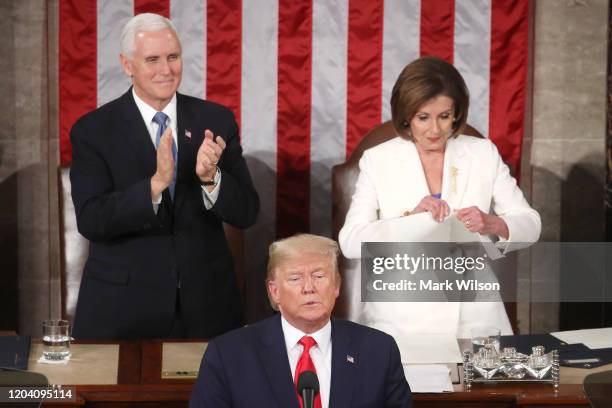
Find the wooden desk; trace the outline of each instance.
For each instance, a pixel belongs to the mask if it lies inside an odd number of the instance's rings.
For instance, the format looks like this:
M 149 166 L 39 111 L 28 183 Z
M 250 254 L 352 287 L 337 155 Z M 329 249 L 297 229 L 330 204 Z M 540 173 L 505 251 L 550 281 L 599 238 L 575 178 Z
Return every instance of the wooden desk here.
M 126 400 L 126 394 L 135 387 L 140 387 L 141 381 L 141 345 L 140 341 L 92 341 L 80 340 L 72 343 L 76 345 L 83 344 L 106 344 L 119 346 L 119 356 L 117 378 L 116 384 L 104 385 L 75 385 L 77 394 L 76 401 L 68 403 L 52 402 L 45 402 L 42 406 L 61 407 L 89 406 L 102 402 L 102 406 L 126 406 L 124 405 L 105 405 L 105 401 Z M 146 402 L 147 395 L 138 395 L 139 398 Z M 148 405 L 151 406 L 165 406 L 163 405 Z
M 413 394 L 414 407 L 518 407 L 548 407 L 552 408 L 561 407 L 565 408 L 574 407 L 588 408 L 589 404 L 582 390 L 582 385 L 574 384 L 562 384 L 556 394 L 550 385 L 536 384 L 506 385 L 492 385 L 474 384 L 471 391 L 465 391 L 462 385 L 455 386 L 455 393 L 431 394 Z
M 161 378 L 163 340 L 145 340 L 137 342 L 113 342 L 120 345 L 118 385 L 76 385 L 77 401 L 70 404 L 61 404 L 45 403 L 44 406 L 57 407 L 92 406 L 99 407 L 186 407 L 190 397 L 194 379 L 178 379 L 166 380 Z M 487 407 L 511 407 L 534 408 L 538 407 L 565 408 L 575 407 L 588 408 L 589 404 L 583 392 L 581 384 L 562 384 L 556 393 L 550 385 L 532 384 L 494 386 L 478 384 L 474 384 L 471 391 L 465 391 L 462 385 L 454 385 L 455 393 L 433 394 L 413 394 L 414 408 Z

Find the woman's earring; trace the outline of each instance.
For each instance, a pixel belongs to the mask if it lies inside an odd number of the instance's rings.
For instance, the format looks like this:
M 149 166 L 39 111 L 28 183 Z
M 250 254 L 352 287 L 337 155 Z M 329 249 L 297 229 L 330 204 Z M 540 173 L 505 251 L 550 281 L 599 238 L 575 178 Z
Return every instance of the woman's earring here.
M 405 120 L 402 122 L 402 126 L 404 127 L 406 134 L 406 135 L 408 138 L 412 138 L 412 135 L 409 123 L 407 120 Z

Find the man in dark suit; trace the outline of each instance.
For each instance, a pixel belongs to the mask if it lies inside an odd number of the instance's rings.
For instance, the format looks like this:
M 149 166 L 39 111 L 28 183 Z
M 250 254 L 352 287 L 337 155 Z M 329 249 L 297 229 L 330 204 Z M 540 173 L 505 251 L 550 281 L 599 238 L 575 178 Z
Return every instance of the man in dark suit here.
M 411 407 L 411 393 L 405 378 L 397 345 L 392 337 L 377 330 L 346 321 L 329 318 L 340 288 L 340 277 L 337 264 L 338 246 L 334 240 L 305 233 L 275 242 L 270 246 L 267 285 L 271 303 L 280 310 L 280 314 L 250 326 L 236 330 L 214 339 L 208 344 L 190 402 L 192 408 L 254 407 L 281 408 L 302 406 L 302 401 L 296 390 L 296 385 L 303 371 L 315 371 L 318 378 L 320 391 L 314 407 Z
M 245 229 L 255 222 L 259 207 L 259 201 L 240 147 L 237 125 L 231 112 L 223 106 L 177 93 L 182 73 L 181 47 L 177 32 L 170 20 L 158 15 L 148 13 L 133 17 L 123 29 L 121 43 L 121 66 L 134 85 L 123 96 L 85 115 L 77 121 L 71 132 L 73 159 L 71 171 L 72 194 L 79 232 L 90 241 L 90 252 L 84 270 L 77 306 L 73 335 L 80 338 L 212 337 L 241 325 L 241 308 L 232 259 L 221 222 Z

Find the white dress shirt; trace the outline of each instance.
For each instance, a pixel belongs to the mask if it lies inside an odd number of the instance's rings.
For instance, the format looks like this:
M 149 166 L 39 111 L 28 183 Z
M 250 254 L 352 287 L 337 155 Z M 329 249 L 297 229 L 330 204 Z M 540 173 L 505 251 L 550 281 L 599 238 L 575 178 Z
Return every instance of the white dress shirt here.
M 134 89 L 131 90 L 136 104 L 142 116 L 154 147 L 156 147 L 156 137 L 159 126 L 153 119 L 157 111 L 141 99 L 136 93 Z M 168 121 L 167 125 L 172 129 L 172 135 L 174 143 L 177 148 L 177 160 L 180 153 L 178 150 L 178 141 L 177 136 L 178 132 L 177 125 L 177 99 L 175 93 L 170 101 L 162 112 L 168 116 Z M 204 204 L 206 209 L 210 209 L 214 204 L 218 197 L 221 180 L 220 176 L 214 189 L 210 192 L 203 186 L 201 187 Z M 156 214 L 162 199 L 161 194 L 157 199 L 153 201 L 153 208 Z
M 295 375 L 296 367 L 303 350 L 303 346 L 297 343 L 304 336 L 310 336 L 317 342 L 310 350 L 310 355 L 316 370 L 319 383 L 322 408 L 328 408 L 329 404 L 331 377 L 331 361 L 332 356 L 331 341 L 331 321 L 328 321 L 326 325 L 316 332 L 309 334 L 305 333 L 291 325 L 284 317 L 281 317 L 282 330 L 283 330 L 292 377 L 295 381 Z

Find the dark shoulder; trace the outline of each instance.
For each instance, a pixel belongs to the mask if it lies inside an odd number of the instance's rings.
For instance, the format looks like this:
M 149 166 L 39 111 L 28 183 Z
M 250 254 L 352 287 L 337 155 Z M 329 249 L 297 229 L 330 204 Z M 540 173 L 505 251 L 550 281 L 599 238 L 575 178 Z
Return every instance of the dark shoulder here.
M 235 329 L 217 337 L 211 340 L 217 347 L 224 349 L 232 349 L 243 348 L 247 345 L 251 344 L 255 344 L 260 341 L 263 332 L 269 325 L 274 324 L 274 316 L 241 328 Z
M 131 97 L 131 94 L 127 93 L 120 97 L 109 102 L 97 108 L 86 113 L 76 121 L 73 127 L 76 128 L 92 126 L 106 126 L 116 121 L 119 114 L 126 108 L 126 104 L 130 103 L 129 97 Z M 132 103 L 135 105 L 132 98 Z
M 234 120 L 234 115 L 230 109 L 218 103 L 183 94 L 177 93 L 177 102 L 181 109 L 186 109 L 195 114 L 206 115 L 210 115 L 221 119 Z

